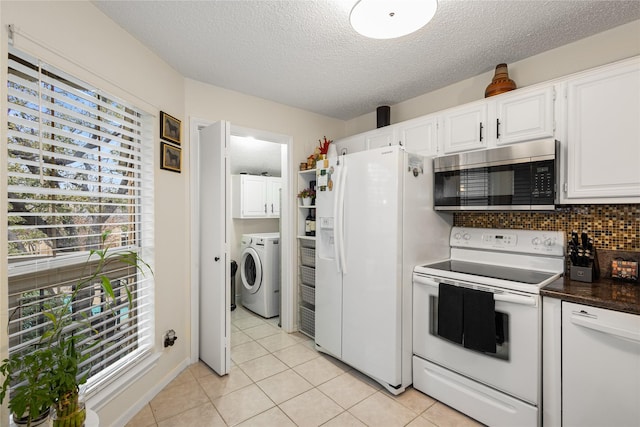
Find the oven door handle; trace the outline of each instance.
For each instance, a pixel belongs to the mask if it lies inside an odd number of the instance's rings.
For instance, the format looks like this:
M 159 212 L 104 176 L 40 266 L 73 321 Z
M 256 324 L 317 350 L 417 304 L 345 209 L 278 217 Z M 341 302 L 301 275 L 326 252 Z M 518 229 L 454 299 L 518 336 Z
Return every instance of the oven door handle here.
M 527 296 L 511 294 L 500 294 L 494 293 L 494 300 L 503 302 L 512 303 L 530 306 L 537 306 L 537 299 L 532 296 Z
M 507 293 L 500 291 L 493 293 L 494 299 L 496 301 L 511 303 L 530 306 L 537 306 L 538 302 L 537 298 L 534 296 L 530 296 L 517 294 Z M 452 281 L 444 279 L 438 279 L 439 281 L 426 277 L 414 274 L 413 279 L 414 284 L 427 285 L 438 289 L 440 282 L 457 286 L 459 285 Z

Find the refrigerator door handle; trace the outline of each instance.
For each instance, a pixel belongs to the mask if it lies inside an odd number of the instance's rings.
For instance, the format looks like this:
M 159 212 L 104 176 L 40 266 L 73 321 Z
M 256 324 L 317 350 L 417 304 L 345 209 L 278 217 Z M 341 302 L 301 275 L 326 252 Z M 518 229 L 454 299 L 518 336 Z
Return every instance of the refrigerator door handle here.
M 333 243 L 335 265 L 338 273 L 342 272 L 341 268 L 340 257 L 340 250 L 338 242 L 339 226 L 339 209 L 338 205 L 339 195 L 341 187 L 339 182 L 341 175 L 341 169 L 337 167 L 335 175 L 335 191 L 333 201 L 333 210 L 334 226 L 333 230 L 334 245 Z
M 337 185 L 337 190 L 335 208 L 336 210 L 335 215 L 336 225 L 335 234 L 337 253 L 336 259 L 338 266 L 338 272 L 346 273 L 346 263 L 344 243 L 344 209 L 345 189 L 344 189 L 346 180 L 347 172 L 346 162 L 343 163 L 342 170 L 339 174 Z

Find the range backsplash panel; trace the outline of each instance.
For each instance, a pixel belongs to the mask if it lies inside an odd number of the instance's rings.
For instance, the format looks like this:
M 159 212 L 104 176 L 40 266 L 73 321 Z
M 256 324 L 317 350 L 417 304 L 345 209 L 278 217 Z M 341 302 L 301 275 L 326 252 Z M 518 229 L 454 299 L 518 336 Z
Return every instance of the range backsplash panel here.
M 573 229 L 579 233 L 586 231 L 594 240 L 594 246 L 598 249 L 610 251 L 640 252 L 640 204 L 627 204 L 625 205 L 575 205 L 558 207 L 554 212 L 454 212 L 454 225 L 466 227 L 544 230 L 553 231 L 560 230 L 565 232 L 568 240 Z

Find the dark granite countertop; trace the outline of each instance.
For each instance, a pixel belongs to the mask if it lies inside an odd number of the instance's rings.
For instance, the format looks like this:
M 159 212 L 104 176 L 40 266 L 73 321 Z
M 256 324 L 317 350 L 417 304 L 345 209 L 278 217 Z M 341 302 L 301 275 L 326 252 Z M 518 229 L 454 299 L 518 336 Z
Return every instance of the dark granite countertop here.
M 634 314 L 640 314 L 640 284 L 636 282 L 632 283 L 609 279 L 603 279 L 590 283 L 575 281 L 565 276 L 542 288 L 540 292 L 542 296 L 556 298 L 576 303 L 583 304 Z

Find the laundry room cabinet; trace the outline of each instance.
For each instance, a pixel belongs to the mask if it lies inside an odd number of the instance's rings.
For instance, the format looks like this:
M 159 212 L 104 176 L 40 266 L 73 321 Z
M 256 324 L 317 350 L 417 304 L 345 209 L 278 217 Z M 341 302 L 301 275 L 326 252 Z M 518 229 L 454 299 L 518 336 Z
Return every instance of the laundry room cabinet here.
M 233 218 L 279 218 L 280 214 L 280 190 L 282 186 L 282 182 L 280 177 L 270 177 L 254 175 L 242 175 L 232 175 L 232 214 Z
M 296 200 L 298 208 L 298 219 L 297 223 L 298 227 L 297 235 L 299 259 L 298 257 L 299 274 L 297 282 L 298 296 L 299 324 L 299 331 L 312 338 L 315 336 L 315 247 L 316 239 L 314 235 L 310 236 L 306 234 L 307 217 L 311 216 L 315 219 L 315 215 L 316 205 L 304 206 L 298 197 Z M 316 181 L 316 169 L 311 170 L 299 171 L 298 176 L 298 183 L 297 187 L 299 192 L 312 186 L 312 181 Z

